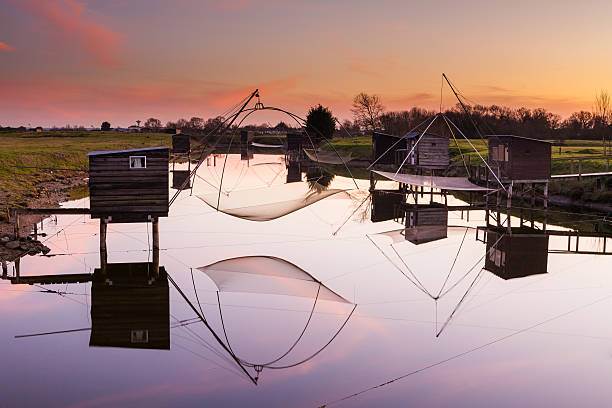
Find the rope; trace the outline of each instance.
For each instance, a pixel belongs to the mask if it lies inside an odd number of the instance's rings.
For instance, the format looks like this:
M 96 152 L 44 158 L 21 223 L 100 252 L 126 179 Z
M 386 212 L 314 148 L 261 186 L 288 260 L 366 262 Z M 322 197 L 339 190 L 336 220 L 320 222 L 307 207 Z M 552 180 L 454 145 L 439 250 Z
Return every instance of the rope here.
M 468 228 L 466 228 L 465 232 L 453 262 L 446 278 L 436 297 L 439 297 L 441 293 L 446 285 L 449 279 L 455 264 L 457 260 L 468 231 Z
M 522 329 L 470 349 L 460 353 L 428 365 L 412 371 L 379 384 L 362 390 L 320 406 L 320 408 L 336 404 L 343 401 L 350 399 L 370 391 L 390 384 L 403 379 L 441 365 L 453 360 L 457 359 L 500 342 L 536 328 L 580 310 L 612 298 L 612 294 L 604 297 L 585 305 L 581 306 Z
M 344 322 L 330 340 L 322 347 L 317 351 L 308 357 L 298 362 L 289 365 L 281 366 L 271 366 L 267 368 L 274 369 L 280 369 L 291 368 L 302 364 L 310 360 L 315 357 L 319 354 L 333 342 L 333 341 L 340 333 L 346 325 L 353 314 L 357 306 L 356 303 L 348 316 Z

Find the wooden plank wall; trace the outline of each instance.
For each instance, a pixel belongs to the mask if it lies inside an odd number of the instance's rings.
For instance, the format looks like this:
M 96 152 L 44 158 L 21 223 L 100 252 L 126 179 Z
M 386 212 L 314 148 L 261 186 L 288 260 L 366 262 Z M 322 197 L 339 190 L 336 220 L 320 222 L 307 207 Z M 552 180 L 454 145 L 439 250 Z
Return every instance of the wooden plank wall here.
M 510 144 L 509 155 L 510 167 L 509 174 L 509 178 L 513 180 L 539 180 L 550 179 L 551 173 L 551 144 L 528 140 L 520 139 L 513 139 Z
M 502 238 L 492 250 L 493 245 L 497 242 L 502 233 L 490 230 L 487 233 L 487 241 L 485 263 L 485 269 L 504 279 L 511 279 L 529 276 L 539 274 L 547 273 L 548 246 L 549 236 L 544 234 L 540 236 L 522 236 L 519 234 L 507 235 Z M 503 261 L 498 266 L 495 260 L 496 256 L 503 257 Z
M 406 138 L 398 143 L 388 153 L 384 154 L 393 144 L 397 142 L 399 138 L 397 137 L 377 132 L 372 132 L 372 161 L 377 160 L 381 155 L 382 157 L 375 164 L 396 164 L 395 152 L 400 149 L 406 149 Z
M 428 133 L 421 137 L 422 140 L 419 141 L 417 145 L 417 163 L 418 167 L 426 169 L 443 169 L 447 168 L 450 162 L 449 155 L 449 139 L 446 137 Z
M 154 217 L 167 216 L 168 210 L 169 192 L 168 188 L 169 178 L 169 149 L 158 149 L 135 152 L 124 152 L 89 156 L 89 173 L 90 205 L 92 218 L 112 217 L 111 222 L 139 222 L 146 221 L 149 215 Z M 129 156 L 147 156 L 146 169 L 129 169 Z

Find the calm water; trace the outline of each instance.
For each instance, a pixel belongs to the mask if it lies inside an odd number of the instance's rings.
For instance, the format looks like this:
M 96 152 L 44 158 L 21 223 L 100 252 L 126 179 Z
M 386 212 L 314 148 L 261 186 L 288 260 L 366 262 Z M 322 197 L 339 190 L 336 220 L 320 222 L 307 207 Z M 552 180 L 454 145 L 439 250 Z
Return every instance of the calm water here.
M 0 281 L 1 406 L 59 406 L 82 407 L 131 406 L 347 406 L 609 406 L 612 392 L 608 383 L 612 372 L 612 327 L 607 323 L 612 309 L 612 256 L 554 253 L 567 247 L 567 238 L 550 237 L 545 273 L 506 281 L 483 269 L 486 244 L 476 239 L 476 227 L 484 225 L 484 212 L 473 211 L 469 222 L 458 212 L 449 212 L 447 238 L 417 245 L 379 233 L 396 230 L 402 226 L 394 221 L 371 223 L 367 211 L 367 181 L 358 182 L 363 191 L 335 194 L 285 216 L 265 222 L 248 221 L 216 211 L 197 196 L 208 196 L 219 183 L 223 161 L 199 168 L 192 195 L 186 190 L 173 205 L 169 217 L 160 220 L 160 263 L 196 309 L 202 311 L 212 329 L 225 342 L 219 306 L 228 339 L 236 355 L 246 361 L 262 364 L 284 354 L 303 332 L 300 342 L 276 365 L 291 365 L 307 358 L 327 344 L 357 305 L 351 317 L 333 341 L 313 358 L 297 366 L 281 369 L 263 368 L 256 386 L 230 357 L 175 288 L 169 284 L 169 313 L 129 304 L 130 300 L 146 298 L 148 294 L 124 294 L 119 286 L 104 293 L 92 289 L 92 283 L 32 286 Z M 198 268 L 225 260 L 246 256 L 277 257 L 307 272 L 350 303 L 318 299 L 306 330 L 316 291 L 303 298 L 270 293 L 218 292 L 216 284 Z M 100 266 L 98 221 L 75 215 L 44 220 L 45 244 L 52 248 L 51 257 L 27 256 L 20 261 L 21 276 L 58 274 L 91 273 Z M 235 195 L 242 204 L 269 206 L 286 180 L 286 169 L 279 156 L 257 156 L 248 163 L 233 155 L 227 164 L 220 207 L 229 208 Z M 150 224 L 110 224 L 107 241 L 109 264 L 151 261 Z M 169 350 L 136 348 L 166 343 L 168 338 L 151 328 L 145 344 L 140 327 L 170 327 Z M 600 238 L 580 238 L 581 249 L 597 250 L 604 246 Z M 336 176 L 330 188 L 347 189 L 355 187 L 351 180 Z M 112 330 L 135 330 L 130 340 L 113 339 Z M 121 347 L 96 346 L 100 335 Z M 84 330 L 29 337 L 18 336 L 76 329 Z M 65 204 L 71 207 L 88 207 L 87 199 Z M 436 302 L 427 293 L 445 293 Z M 127 295 L 128 306 L 105 308 L 125 301 Z M 100 317 L 100 309 L 114 311 L 109 315 Z M 542 256 L 533 262 L 535 270 L 541 265 Z M 254 377 L 253 367 L 244 367 Z

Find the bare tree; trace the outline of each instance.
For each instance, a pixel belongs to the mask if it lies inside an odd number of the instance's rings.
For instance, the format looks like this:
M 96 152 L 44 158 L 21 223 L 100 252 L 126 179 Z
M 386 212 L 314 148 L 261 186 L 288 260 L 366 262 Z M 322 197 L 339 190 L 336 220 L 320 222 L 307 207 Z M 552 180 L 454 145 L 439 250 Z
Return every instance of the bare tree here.
M 380 118 L 383 113 L 384 109 L 379 97 L 376 95 L 369 95 L 363 92 L 362 92 L 354 97 L 351 110 L 354 116 L 355 122 L 365 129 L 370 130 L 377 129 L 380 125 Z
M 595 96 L 594 109 L 594 128 L 601 132 L 604 156 L 607 154 L 606 138 L 607 128 L 610 124 L 611 114 L 611 97 L 607 90 L 602 90 Z

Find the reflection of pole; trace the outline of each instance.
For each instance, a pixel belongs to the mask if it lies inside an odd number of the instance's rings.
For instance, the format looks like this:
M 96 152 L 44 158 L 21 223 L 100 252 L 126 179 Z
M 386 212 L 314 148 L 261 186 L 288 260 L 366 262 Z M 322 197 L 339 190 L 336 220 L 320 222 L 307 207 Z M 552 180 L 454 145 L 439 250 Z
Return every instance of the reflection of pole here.
M 18 283 L 19 283 L 20 279 L 20 259 L 22 258 L 18 258 L 14 261 L 15 269 L 15 282 Z
M 549 186 L 548 181 L 546 181 L 544 187 L 544 213 L 543 230 L 546 231 L 547 223 L 547 219 L 548 199 L 548 192 Z
M 508 234 L 512 234 L 511 227 L 511 207 L 512 201 L 513 185 L 513 181 L 512 181 L 507 191 L 507 230 Z
M 157 217 L 155 217 L 152 222 L 153 247 L 153 266 L 156 276 L 159 272 L 159 221 Z
M 102 273 L 105 274 L 107 267 L 107 248 L 106 244 L 107 228 L 107 221 L 105 218 L 101 218 L 100 221 L 100 264 Z

